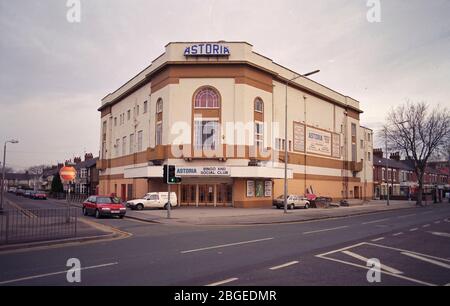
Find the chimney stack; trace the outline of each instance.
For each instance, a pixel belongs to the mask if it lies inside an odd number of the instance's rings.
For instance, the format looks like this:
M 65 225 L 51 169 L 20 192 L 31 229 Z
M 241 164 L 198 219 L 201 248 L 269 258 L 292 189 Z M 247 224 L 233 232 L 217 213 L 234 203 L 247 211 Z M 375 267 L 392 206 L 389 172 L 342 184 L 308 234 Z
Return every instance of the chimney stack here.
M 398 161 L 400 161 L 400 152 L 394 152 L 396 153 L 391 153 L 390 155 L 390 159 Z
M 93 154 L 91 153 L 86 153 L 84 159 L 85 161 L 93 159 Z
M 81 157 L 75 157 L 74 159 L 74 163 L 77 164 L 81 163 L 82 159 L 81 161 Z
M 380 158 L 383 158 L 383 150 L 380 148 L 376 149 L 373 150 L 373 155 Z

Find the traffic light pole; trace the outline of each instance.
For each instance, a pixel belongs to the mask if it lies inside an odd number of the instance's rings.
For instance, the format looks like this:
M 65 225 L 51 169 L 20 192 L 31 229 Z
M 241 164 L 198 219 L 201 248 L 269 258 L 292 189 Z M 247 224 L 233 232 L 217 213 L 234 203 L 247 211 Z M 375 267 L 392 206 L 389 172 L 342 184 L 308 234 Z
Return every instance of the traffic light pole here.
M 168 195 L 167 212 L 167 219 L 170 219 L 171 217 L 171 204 L 170 195 L 171 187 L 170 189 L 171 185 L 168 183 L 167 182 L 168 188 Z

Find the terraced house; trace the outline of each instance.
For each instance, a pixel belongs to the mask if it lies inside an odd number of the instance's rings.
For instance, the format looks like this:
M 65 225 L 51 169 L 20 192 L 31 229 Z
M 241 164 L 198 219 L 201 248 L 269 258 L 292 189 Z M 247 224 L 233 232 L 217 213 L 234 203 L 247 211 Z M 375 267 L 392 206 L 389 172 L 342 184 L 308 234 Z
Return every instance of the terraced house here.
M 284 150 L 288 150 L 288 163 L 289 193 L 296 194 L 314 193 L 338 200 L 344 198 L 372 198 L 373 191 L 372 168 L 372 131 L 360 125 L 361 110 L 357 101 L 298 74 L 253 51 L 253 46 L 245 42 L 172 42 L 165 46 L 165 52 L 122 86 L 102 99 L 100 108 L 101 116 L 101 155 L 97 165 L 100 170 L 100 194 L 115 193 L 125 199 L 134 198 L 150 191 L 168 191 L 162 180 L 164 163 L 177 165 L 177 174 L 183 179 L 181 185 L 172 187 L 177 194 L 182 206 L 211 206 L 260 207 L 271 206 L 273 198 L 283 194 Z M 287 140 L 284 133 L 286 100 L 288 109 Z

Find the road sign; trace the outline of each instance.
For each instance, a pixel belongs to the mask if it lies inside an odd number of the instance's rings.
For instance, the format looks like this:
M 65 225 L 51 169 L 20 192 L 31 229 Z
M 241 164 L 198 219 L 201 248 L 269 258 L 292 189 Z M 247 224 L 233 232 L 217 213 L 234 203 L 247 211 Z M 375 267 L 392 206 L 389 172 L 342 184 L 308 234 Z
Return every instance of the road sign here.
M 59 173 L 60 175 L 61 180 L 67 182 L 73 181 L 76 177 L 77 172 L 75 168 L 73 167 L 67 166 L 62 168 L 61 168 Z

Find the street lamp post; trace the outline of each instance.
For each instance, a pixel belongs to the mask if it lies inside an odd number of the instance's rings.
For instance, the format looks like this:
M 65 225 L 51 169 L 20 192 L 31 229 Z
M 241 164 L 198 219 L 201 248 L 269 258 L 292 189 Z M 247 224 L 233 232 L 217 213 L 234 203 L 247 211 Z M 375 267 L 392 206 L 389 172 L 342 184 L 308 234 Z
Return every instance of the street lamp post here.
M 3 202 L 4 196 L 4 192 L 5 172 L 6 154 L 6 149 L 7 143 L 17 144 L 19 141 L 14 139 L 13 140 L 9 140 L 5 141 L 4 146 L 3 160 L 2 171 L 1 191 L 0 194 L 0 213 L 2 213 L 4 208 Z
M 288 190 L 287 175 L 288 151 L 288 141 L 287 137 L 288 123 L 287 124 L 288 116 L 287 114 L 288 110 L 288 87 L 291 82 L 301 77 L 306 77 L 317 73 L 321 71 L 319 70 L 315 70 L 315 71 L 302 75 L 298 75 L 295 77 L 286 81 L 285 105 L 285 124 L 284 151 L 284 204 L 284 213 L 287 213 L 287 194 Z M 305 149 L 306 151 L 306 147 L 305 145 Z M 306 170 L 306 166 L 305 164 L 305 168 Z

